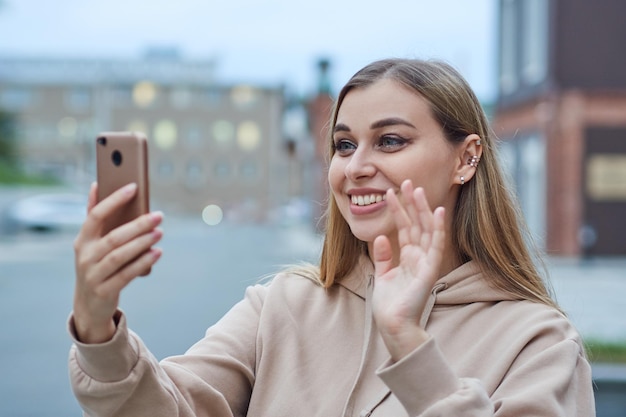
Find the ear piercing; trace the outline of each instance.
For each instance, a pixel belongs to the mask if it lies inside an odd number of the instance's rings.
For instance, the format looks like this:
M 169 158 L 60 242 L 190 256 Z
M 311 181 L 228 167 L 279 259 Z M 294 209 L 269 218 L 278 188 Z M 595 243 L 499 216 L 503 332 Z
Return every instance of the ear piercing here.
M 477 155 L 473 155 L 468 161 L 468 165 L 469 165 L 474 168 L 476 168 L 480 159 Z M 461 185 L 464 185 L 465 181 L 465 180 L 464 176 L 460 176 L 460 181 Z

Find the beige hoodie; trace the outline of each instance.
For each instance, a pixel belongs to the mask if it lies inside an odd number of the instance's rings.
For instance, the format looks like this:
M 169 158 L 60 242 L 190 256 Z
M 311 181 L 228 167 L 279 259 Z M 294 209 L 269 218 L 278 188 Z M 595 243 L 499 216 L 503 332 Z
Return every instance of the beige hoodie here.
M 278 274 L 269 284 L 249 287 L 244 299 L 206 332 L 206 336 L 181 356 L 168 358 L 159 363 L 136 335 L 127 329 L 124 315 L 119 311 L 117 332 L 111 341 L 98 345 L 85 345 L 76 341 L 70 352 L 70 377 L 75 394 L 88 416 L 213 416 L 288 417 L 331 416 L 568 416 L 595 416 L 590 366 L 584 356 L 580 337 L 565 317 L 557 311 L 541 304 L 514 300 L 488 287 L 474 262 L 463 265 L 438 281 L 422 320 L 432 339 L 393 365 L 372 319 L 369 298 L 373 273 L 370 260 L 363 260 L 355 271 L 338 285 L 326 290 L 299 275 Z M 74 334 L 71 318 L 70 331 Z

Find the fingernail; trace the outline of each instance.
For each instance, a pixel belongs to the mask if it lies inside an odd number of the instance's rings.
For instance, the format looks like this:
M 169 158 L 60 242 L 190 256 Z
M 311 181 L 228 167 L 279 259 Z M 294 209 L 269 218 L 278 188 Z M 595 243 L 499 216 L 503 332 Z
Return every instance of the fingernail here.
M 151 212 L 151 218 L 156 221 L 159 221 L 163 219 L 163 212 L 159 211 L 153 211 L 155 212 Z
M 136 191 L 137 185 L 136 183 L 131 183 L 123 187 L 123 190 L 125 194 L 130 194 Z
M 162 250 L 158 248 L 151 248 L 150 250 L 151 254 L 155 260 L 159 259 L 160 258 L 162 254 Z

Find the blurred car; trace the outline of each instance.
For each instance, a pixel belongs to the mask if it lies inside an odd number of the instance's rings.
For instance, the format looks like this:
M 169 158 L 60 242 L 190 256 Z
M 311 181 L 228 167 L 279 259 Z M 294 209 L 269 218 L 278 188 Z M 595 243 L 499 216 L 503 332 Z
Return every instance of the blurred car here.
M 270 213 L 270 219 L 274 222 L 283 226 L 290 226 L 308 224 L 313 221 L 313 209 L 312 204 L 309 200 L 302 198 L 293 198 Z
M 0 227 L 4 233 L 16 233 L 22 231 L 31 231 L 40 232 L 70 230 L 78 230 L 86 218 L 86 207 L 87 203 L 85 195 L 69 193 L 52 193 L 35 195 L 23 198 L 12 203 L 3 211 Z

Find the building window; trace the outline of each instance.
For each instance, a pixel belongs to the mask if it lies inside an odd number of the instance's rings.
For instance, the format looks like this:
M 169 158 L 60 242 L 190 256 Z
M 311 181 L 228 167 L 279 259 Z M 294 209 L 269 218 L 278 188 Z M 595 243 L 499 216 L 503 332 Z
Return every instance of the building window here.
M 232 170 L 231 163 L 226 160 L 217 160 L 214 164 L 214 172 L 215 178 L 221 181 L 227 181 L 231 176 Z
M 248 152 L 256 150 L 260 146 L 261 140 L 261 131 L 257 123 L 253 121 L 246 121 L 239 124 L 237 130 L 237 143 L 239 148 L 244 151 Z
M 536 244 L 541 248 L 545 247 L 546 213 L 546 154 L 545 143 L 542 136 L 536 134 L 531 136 L 519 137 L 514 140 L 507 140 L 501 143 L 499 154 L 504 169 L 510 178 L 519 200 L 525 220 Z
M 112 95 L 112 103 L 117 107 L 125 107 L 130 106 L 133 102 L 133 94 L 132 89 L 128 86 L 117 86 L 113 88 Z
M 203 102 L 207 105 L 211 107 L 215 107 L 219 106 L 222 102 L 223 96 L 223 92 L 217 88 L 213 87 L 209 88 L 205 91 Z
M 127 128 L 128 131 L 135 132 L 140 132 L 146 134 L 148 137 L 149 128 L 147 124 L 147 123 L 142 120 L 139 119 L 135 119 L 128 123 Z
M 247 159 L 240 164 L 239 169 L 240 177 L 246 182 L 255 182 L 260 178 L 259 166 L 258 162 L 254 160 Z
M 190 149 L 197 149 L 202 147 L 203 141 L 203 131 L 201 126 L 197 124 L 191 124 L 186 127 L 184 135 L 185 146 Z
M 76 138 L 78 131 L 78 123 L 76 119 L 72 117 L 64 117 L 57 123 L 58 132 L 60 136 L 63 141 L 69 143 L 73 142 Z
M 522 203 L 522 208 L 530 231 L 539 247 L 545 247 L 546 209 L 546 157 L 545 144 L 542 137 L 538 135 L 533 135 L 520 142 L 521 164 L 521 174 L 523 178 L 523 188 L 521 191 L 520 199 Z
M 548 1 L 544 0 L 527 0 L 521 3 L 523 8 L 522 17 L 523 24 L 522 39 L 522 68 L 521 72 L 525 83 L 531 85 L 539 83 L 547 77 L 548 63 Z
M 156 165 L 156 173 L 159 180 L 166 182 L 171 182 L 175 177 L 175 169 L 174 165 L 171 160 L 167 159 L 161 159 Z
M 178 137 L 178 132 L 177 125 L 172 120 L 163 119 L 155 124 L 154 131 L 153 135 L 154 141 L 159 148 L 163 150 L 168 150 L 173 148 L 176 144 Z
M 500 55 L 500 89 L 502 93 L 507 94 L 513 92 L 517 87 L 519 82 L 517 72 L 517 39 L 518 31 L 516 15 L 516 2 L 513 0 L 502 0 L 501 36 Z
M 233 125 L 230 121 L 224 120 L 218 120 L 213 124 L 212 129 L 211 128 L 214 141 L 217 146 L 221 148 L 229 148 L 232 144 L 235 134 L 235 130 Z
M 12 88 L 11 87 L 0 91 L 0 107 L 6 110 L 13 111 L 17 111 L 24 110 L 34 105 L 35 96 L 31 89 L 18 87 Z
M 258 90 L 251 86 L 246 85 L 242 85 L 233 88 L 230 93 L 231 101 L 235 107 L 241 110 L 247 110 L 253 108 L 258 102 L 260 98 L 260 94 Z
M 192 104 L 192 96 L 191 92 L 188 88 L 178 87 L 172 89 L 170 93 L 170 102 L 172 106 L 177 109 L 185 109 L 189 108 Z
M 84 111 L 89 110 L 91 106 L 92 96 L 91 91 L 87 88 L 72 88 L 66 92 L 65 97 L 65 104 L 68 110 L 76 112 L 80 112 Z
M 203 170 L 202 162 L 198 160 L 190 160 L 187 164 L 186 169 L 186 173 L 185 182 L 187 186 L 193 188 L 198 187 L 203 185 L 205 181 Z
M 147 81 L 143 81 L 134 85 L 132 92 L 132 97 L 134 104 L 138 107 L 142 108 L 146 108 L 152 106 L 155 102 L 158 96 L 158 91 L 157 87 L 154 83 Z

